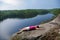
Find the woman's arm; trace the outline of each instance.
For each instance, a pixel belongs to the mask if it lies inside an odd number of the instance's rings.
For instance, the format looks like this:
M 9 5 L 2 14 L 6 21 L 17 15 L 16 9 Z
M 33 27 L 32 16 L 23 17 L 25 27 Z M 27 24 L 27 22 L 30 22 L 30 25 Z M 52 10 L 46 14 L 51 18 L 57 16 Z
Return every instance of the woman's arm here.
M 43 26 L 42 28 L 36 28 L 36 30 L 44 30 Z

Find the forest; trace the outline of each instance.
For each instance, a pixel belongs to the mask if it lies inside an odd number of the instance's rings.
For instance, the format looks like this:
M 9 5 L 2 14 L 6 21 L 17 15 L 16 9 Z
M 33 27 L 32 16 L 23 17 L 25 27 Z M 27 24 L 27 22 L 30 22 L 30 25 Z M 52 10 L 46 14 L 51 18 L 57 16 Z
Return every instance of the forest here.
M 51 13 L 57 16 L 59 13 L 60 15 L 60 8 L 57 8 L 53 9 L 32 9 L 20 10 L 0 10 L 0 21 L 7 18 L 30 18 L 34 17 L 38 15 L 43 15 L 44 14 Z

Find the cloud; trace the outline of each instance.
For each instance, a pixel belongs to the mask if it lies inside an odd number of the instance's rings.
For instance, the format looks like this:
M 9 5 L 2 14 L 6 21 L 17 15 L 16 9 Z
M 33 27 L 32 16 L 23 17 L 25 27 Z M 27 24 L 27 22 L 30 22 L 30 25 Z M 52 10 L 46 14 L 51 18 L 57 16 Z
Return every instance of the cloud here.
M 0 0 L 1 5 L 0 6 L 0 10 L 4 10 L 8 9 L 6 10 L 11 9 L 19 9 L 20 7 L 20 9 L 25 7 L 26 5 L 24 1 L 22 0 Z
M 35 0 L 32 0 L 32 4 L 34 8 L 38 8 L 39 10 L 39 8 L 44 9 L 56 8 L 57 8 L 59 4 L 58 5 L 58 0 L 37 0 L 39 1 Z
M 24 3 L 24 1 L 22 0 L 18 1 L 20 0 L 2 0 L 2 2 L 7 4 L 14 5 L 19 5 L 20 3 L 20 5 Z
M 59 2 L 60 4 L 59 0 L 0 0 L 0 10 L 8 10 L 12 9 L 10 10 L 15 9 L 47 9 L 54 8 L 58 8 L 59 7 L 60 8 Z

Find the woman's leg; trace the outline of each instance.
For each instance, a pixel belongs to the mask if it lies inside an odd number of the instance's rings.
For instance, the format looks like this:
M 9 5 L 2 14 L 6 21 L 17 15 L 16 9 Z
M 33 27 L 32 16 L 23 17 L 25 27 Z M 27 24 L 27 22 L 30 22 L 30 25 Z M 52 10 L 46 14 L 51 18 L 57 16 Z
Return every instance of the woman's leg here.
M 19 34 L 24 30 L 22 29 L 18 32 L 16 33 Z
M 29 27 L 26 27 L 22 29 L 16 34 L 19 34 L 24 31 L 28 31 L 29 29 Z
M 26 31 L 30 30 L 30 27 L 26 27 L 25 26 L 24 31 Z

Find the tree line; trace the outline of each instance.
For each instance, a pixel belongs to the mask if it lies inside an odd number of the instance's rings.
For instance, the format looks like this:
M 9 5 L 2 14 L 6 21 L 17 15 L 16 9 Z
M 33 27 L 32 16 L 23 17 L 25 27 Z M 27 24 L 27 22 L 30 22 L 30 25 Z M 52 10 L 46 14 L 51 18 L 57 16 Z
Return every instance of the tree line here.
M 32 9 L 20 10 L 0 10 L 0 21 L 7 18 L 29 18 L 34 17 L 38 15 L 44 15 L 42 14 L 52 13 L 56 15 L 58 15 L 60 13 L 60 9 L 58 8 L 54 9 Z

